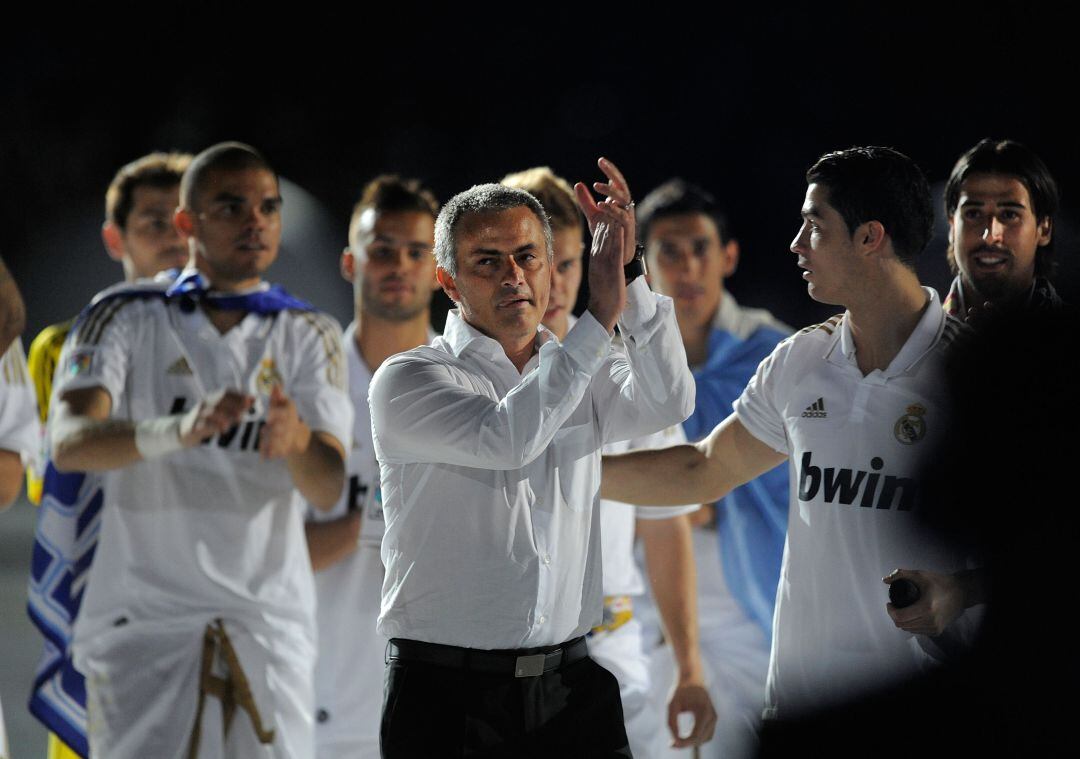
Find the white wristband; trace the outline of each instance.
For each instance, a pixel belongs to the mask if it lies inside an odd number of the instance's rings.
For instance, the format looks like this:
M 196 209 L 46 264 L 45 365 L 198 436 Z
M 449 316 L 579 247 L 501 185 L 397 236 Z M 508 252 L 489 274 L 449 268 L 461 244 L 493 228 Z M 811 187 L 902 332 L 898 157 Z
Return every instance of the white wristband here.
M 135 424 L 135 446 L 144 460 L 154 459 L 183 449 L 180 433 L 182 415 L 171 415 L 140 421 Z

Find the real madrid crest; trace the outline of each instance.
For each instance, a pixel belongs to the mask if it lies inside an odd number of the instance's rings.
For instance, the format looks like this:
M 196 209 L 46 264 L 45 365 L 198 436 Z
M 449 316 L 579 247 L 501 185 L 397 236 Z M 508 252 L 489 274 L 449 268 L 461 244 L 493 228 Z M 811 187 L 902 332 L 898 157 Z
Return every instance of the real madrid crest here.
M 898 419 L 894 426 L 894 435 L 899 442 L 906 445 L 910 445 L 924 438 L 926 433 L 926 423 L 923 417 L 926 413 L 926 409 L 917 403 L 907 407 L 905 414 Z
M 274 385 L 282 383 L 282 378 L 276 367 L 274 360 L 268 357 L 262 360 L 259 371 L 256 378 L 256 388 L 260 393 L 268 395 L 270 394 Z

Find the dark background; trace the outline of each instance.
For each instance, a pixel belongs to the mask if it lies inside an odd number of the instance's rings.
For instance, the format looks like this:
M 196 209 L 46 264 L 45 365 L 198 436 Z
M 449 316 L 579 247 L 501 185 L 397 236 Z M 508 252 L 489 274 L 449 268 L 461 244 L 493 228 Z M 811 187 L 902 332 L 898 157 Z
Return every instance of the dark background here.
M 123 276 L 99 243 L 104 191 L 118 166 L 155 148 L 197 151 L 221 139 L 240 139 L 262 149 L 286 179 L 286 234 L 281 258 L 269 275 L 347 321 L 350 291 L 335 273 L 351 207 L 365 181 L 385 170 L 423 177 L 443 200 L 461 189 L 532 165 L 546 164 L 570 180 L 599 178 L 595 157 L 608 155 L 623 169 L 637 198 L 670 176 L 679 175 L 712 189 L 729 207 L 744 258 L 729 287 L 743 303 L 767 307 L 794 326 L 814 322 L 838 310 L 810 302 L 787 245 L 796 231 L 806 168 L 825 151 L 860 144 L 890 144 L 915 158 L 938 190 L 958 155 L 982 137 L 1012 137 L 1039 151 L 1059 179 L 1065 205 L 1056 230 L 1063 295 L 1076 302 L 1076 194 L 1080 172 L 1073 158 L 1076 56 L 1067 25 L 1030 7 L 915 10 L 885 6 L 848 13 L 806 6 L 794 11 L 733 10 L 720 5 L 706 14 L 663 3 L 638 16 L 630 5 L 592 6 L 587 14 L 551 6 L 484 11 L 466 6 L 437 17 L 418 6 L 329 12 L 296 7 L 297 21 L 265 27 L 271 8 L 232 9 L 184 5 L 160 20 L 143 8 L 125 13 L 123 26 L 64 16 L 73 31 L 56 32 L 52 23 L 30 24 L 2 50 L 0 252 L 12 267 L 29 305 L 28 339 L 44 325 L 70 317 L 97 290 Z M 925 282 L 944 291 L 950 278 L 944 263 L 944 223 L 939 206 L 939 235 L 926 251 L 920 271 Z

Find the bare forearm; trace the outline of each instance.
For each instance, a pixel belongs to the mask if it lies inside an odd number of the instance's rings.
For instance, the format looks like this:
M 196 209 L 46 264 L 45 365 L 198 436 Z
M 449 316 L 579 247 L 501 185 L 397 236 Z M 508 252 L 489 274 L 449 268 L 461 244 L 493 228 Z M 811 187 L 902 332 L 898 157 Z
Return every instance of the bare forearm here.
M 134 426 L 130 421 L 118 419 L 99 420 L 76 420 L 68 423 L 63 434 L 54 436 L 51 460 L 60 472 L 97 472 L 115 469 L 143 460 L 135 444 Z
M 340 518 L 322 522 L 308 522 L 305 526 L 307 543 L 313 570 L 317 572 L 327 568 L 340 561 L 356 550 L 360 533 L 361 518 L 359 512 L 353 512 Z
M 287 456 L 286 461 L 294 485 L 309 503 L 320 510 L 330 510 L 340 495 L 345 480 L 344 461 L 344 452 L 339 443 L 326 433 L 312 432 L 307 446 L 300 452 Z
M 699 446 L 686 444 L 663 449 L 634 451 L 624 454 L 603 457 L 602 498 L 640 505 L 678 505 L 716 501 L 725 493 L 716 491 L 718 486 L 710 477 L 710 469 L 705 453 Z
M 668 641 L 675 657 L 680 682 L 703 682 L 703 670 L 700 655 L 697 618 L 696 591 L 696 569 L 693 557 L 692 537 L 688 518 L 686 515 L 663 520 L 638 520 L 638 533 L 642 536 L 649 579 Z
M 21 490 L 23 475 L 22 461 L 20 455 L 16 452 L 5 450 L 0 450 L 0 510 L 5 509 L 13 503 Z

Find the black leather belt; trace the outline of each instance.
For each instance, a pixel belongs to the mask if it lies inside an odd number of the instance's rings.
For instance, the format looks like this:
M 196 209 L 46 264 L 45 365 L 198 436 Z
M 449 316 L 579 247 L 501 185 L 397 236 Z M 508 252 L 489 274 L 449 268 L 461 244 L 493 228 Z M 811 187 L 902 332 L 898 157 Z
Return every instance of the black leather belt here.
M 586 639 L 582 636 L 559 645 L 518 650 L 481 650 L 403 639 L 390 639 L 387 648 L 386 660 L 413 661 L 492 674 L 519 677 L 535 677 L 558 669 L 563 666 L 585 658 L 588 654 Z

